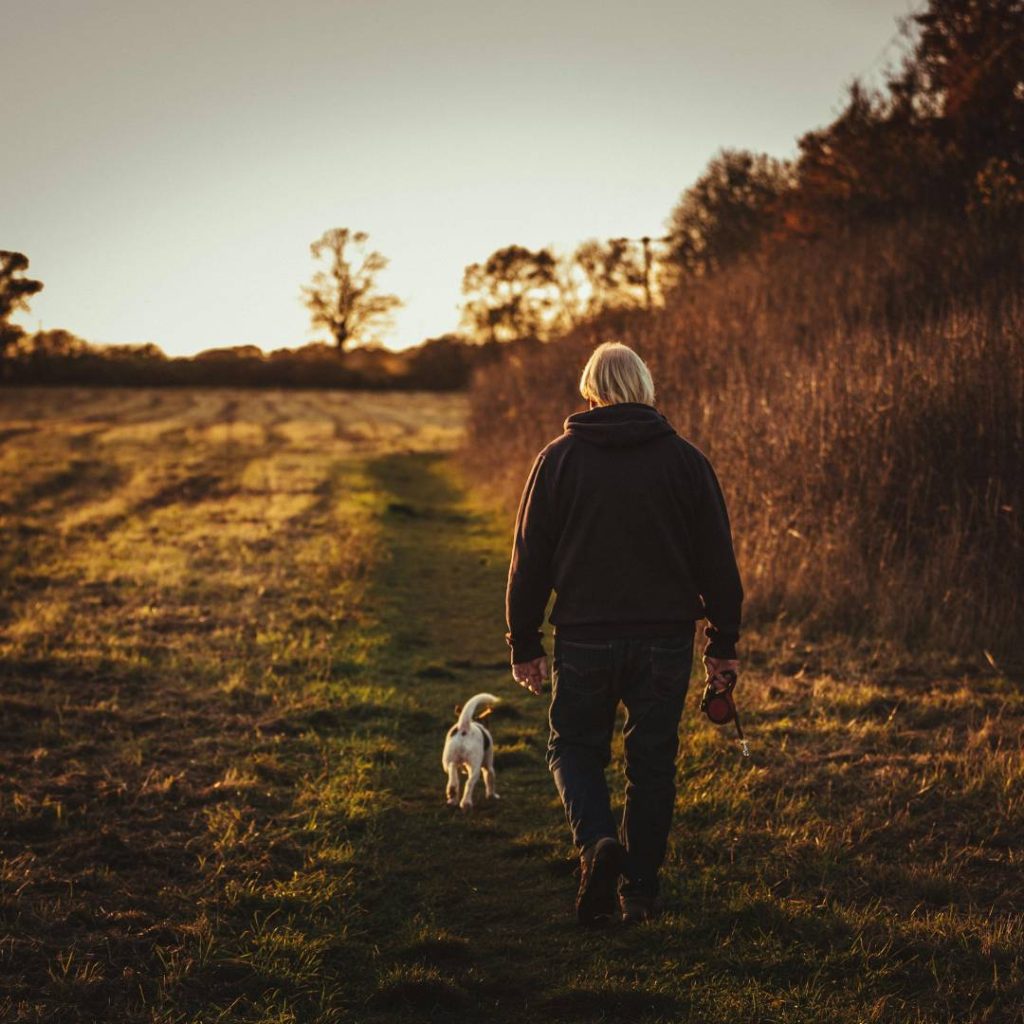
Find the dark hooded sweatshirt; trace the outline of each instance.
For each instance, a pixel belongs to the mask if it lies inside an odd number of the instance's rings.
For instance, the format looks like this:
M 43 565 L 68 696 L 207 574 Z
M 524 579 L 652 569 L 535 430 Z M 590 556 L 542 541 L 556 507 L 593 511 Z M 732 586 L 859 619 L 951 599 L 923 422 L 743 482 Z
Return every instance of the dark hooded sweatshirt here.
M 540 631 L 551 590 L 557 595 L 549 618 L 560 638 L 581 640 L 673 634 L 692 629 L 695 619 L 708 618 L 706 655 L 733 659 L 738 638 L 743 593 L 733 550 L 728 516 L 719 483 L 706 456 L 677 433 L 661 413 L 645 403 L 622 403 L 572 415 L 565 421 L 565 432 L 539 452 L 527 480 L 518 511 L 506 598 L 508 638 L 514 664 L 532 660 L 544 654 Z

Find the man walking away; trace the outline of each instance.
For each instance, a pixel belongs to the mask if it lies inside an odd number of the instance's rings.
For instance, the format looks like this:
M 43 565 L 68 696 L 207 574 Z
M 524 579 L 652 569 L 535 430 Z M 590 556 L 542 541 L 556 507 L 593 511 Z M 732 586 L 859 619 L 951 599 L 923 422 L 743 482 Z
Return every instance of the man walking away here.
M 555 630 L 548 760 L 582 864 L 575 912 L 581 925 L 602 924 L 615 918 L 617 887 L 623 922 L 636 923 L 654 917 L 659 909 L 659 874 L 665 855 L 674 802 L 678 728 L 690 675 L 696 619 L 707 618 L 704 664 L 710 681 L 738 668 L 736 653 L 743 595 L 722 491 L 707 457 L 677 433 L 655 406 L 654 386 L 648 368 L 633 350 L 615 342 L 596 348 L 582 372 L 580 390 L 590 409 L 567 417 L 563 433 L 537 454 L 518 509 L 506 597 L 508 633 L 514 679 L 538 695 L 549 672 L 540 629 L 551 590 L 557 595 L 549 618 Z M 624 704 L 625 806 L 619 828 L 613 818 L 605 775 L 618 703 Z

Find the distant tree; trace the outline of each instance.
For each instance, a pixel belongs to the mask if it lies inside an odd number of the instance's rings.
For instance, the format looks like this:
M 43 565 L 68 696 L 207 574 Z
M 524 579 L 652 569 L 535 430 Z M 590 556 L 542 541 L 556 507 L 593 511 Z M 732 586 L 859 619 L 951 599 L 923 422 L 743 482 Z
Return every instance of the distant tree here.
M 668 263 L 676 273 L 704 275 L 727 265 L 743 254 L 755 248 L 772 225 L 778 213 L 780 199 L 792 186 L 792 170 L 788 164 L 765 155 L 726 149 L 714 157 L 701 177 L 684 192 L 668 220 L 669 250 Z
M 334 355 L 334 350 L 328 345 L 322 342 L 311 342 L 295 348 L 283 348 L 274 350 L 270 353 L 268 358 L 273 361 L 321 362 Z
M 588 297 L 586 293 L 586 279 L 576 260 L 575 251 L 556 258 L 553 279 L 554 306 L 548 321 L 549 329 L 559 332 L 568 332 L 585 320 L 588 314 Z
M 587 283 L 587 307 L 589 315 L 595 315 L 605 310 L 639 308 L 649 304 L 648 289 L 651 285 L 649 259 L 651 239 L 639 240 L 617 238 L 604 241 L 590 240 L 581 244 L 575 251 L 574 258 Z
M 799 141 L 800 154 L 796 167 L 800 194 L 786 204 L 789 209 L 799 209 L 816 233 L 836 223 L 859 222 L 910 210 L 933 186 L 929 183 L 940 164 L 936 159 L 925 159 L 926 136 L 916 130 L 911 119 L 901 115 L 891 97 L 855 82 L 850 87 L 844 109 L 830 125 L 804 134 Z
M 109 359 L 123 359 L 155 362 L 159 363 L 166 362 L 168 358 L 165 352 L 156 344 L 152 342 L 114 344 L 104 346 L 103 350 Z
M 905 21 L 907 48 L 899 70 L 888 76 L 885 90 L 870 90 L 858 81 L 852 84 L 844 109 L 830 125 L 803 135 L 796 169 L 799 184 L 786 213 L 796 211 L 819 232 L 832 226 L 873 219 L 901 217 L 920 209 L 945 214 L 983 207 L 1024 209 L 1024 2 L 1016 0 L 932 0 L 925 9 Z
M 1024 197 L 1024 3 L 1019 0 L 931 0 L 925 9 L 908 20 L 906 32 L 912 48 L 901 69 L 888 83 L 895 111 L 904 114 L 904 119 L 927 131 L 933 141 L 931 157 L 943 166 L 945 190 L 935 198 L 946 203 L 971 202 L 977 189 L 987 193 L 994 180 L 996 198 Z
M 94 349 L 84 340 L 67 330 L 58 328 L 34 333 L 25 339 L 25 345 L 32 357 L 42 359 L 69 359 L 78 358 L 94 351 L 104 356 L 110 356 L 110 346 L 103 349 Z
M 367 250 L 368 236 L 365 232 L 353 232 L 346 228 L 335 228 L 327 231 L 310 246 L 312 257 L 323 265 L 315 274 L 310 285 L 303 290 L 314 330 L 324 329 L 331 335 L 339 352 L 343 352 L 350 346 L 379 340 L 379 334 L 392 324 L 392 312 L 402 304 L 396 296 L 377 292 L 377 277 L 389 261 L 378 252 Z
M 428 339 L 414 348 L 405 350 L 402 355 L 407 364 L 409 380 L 418 387 L 429 389 L 452 389 L 464 387 L 468 381 L 473 363 L 482 347 L 468 342 L 453 334 L 446 334 L 435 338 Z
M 18 252 L 0 250 L 0 365 L 4 364 L 8 348 L 24 335 L 24 331 L 11 323 L 9 317 L 18 310 L 28 310 L 28 299 L 44 287 L 42 282 L 22 276 L 29 266 L 29 258 Z
M 260 360 L 264 359 L 264 353 L 258 346 L 247 344 L 202 350 L 191 357 L 197 361 L 217 361 Z
M 544 248 L 534 251 L 518 245 L 510 245 L 494 252 L 484 263 L 466 266 L 461 289 L 466 298 L 462 309 L 462 324 L 477 341 L 508 341 L 530 336 L 542 336 L 556 313 L 558 300 L 558 262 L 550 249 Z

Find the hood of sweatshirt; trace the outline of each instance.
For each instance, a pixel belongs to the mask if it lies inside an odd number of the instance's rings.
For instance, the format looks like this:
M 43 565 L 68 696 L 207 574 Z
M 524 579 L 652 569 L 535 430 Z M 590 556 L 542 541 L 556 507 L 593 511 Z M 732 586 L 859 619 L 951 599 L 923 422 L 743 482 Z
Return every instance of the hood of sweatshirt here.
M 564 429 L 567 434 L 601 447 L 622 447 L 642 444 L 675 431 L 665 417 L 652 406 L 639 403 L 621 403 L 615 405 L 599 407 L 571 415 L 565 420 Z

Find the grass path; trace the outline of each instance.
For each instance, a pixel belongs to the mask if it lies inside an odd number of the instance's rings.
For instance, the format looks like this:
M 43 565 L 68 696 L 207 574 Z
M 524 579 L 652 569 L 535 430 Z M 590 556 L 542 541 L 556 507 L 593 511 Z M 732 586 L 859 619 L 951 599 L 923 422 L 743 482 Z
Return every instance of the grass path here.
M 379 952 L 368 988 L 370 1019 L 393 1020 L 403 1008 L 422 1012 L 478 1006 L 494 1020 L 522 1020 L 524 1011 L 564 987 L 564 980 L 608 942 L 580 934 L 571 919 L 574 888 L 561 811 L 545 766 L 546 705 L 512 684 L 503 637 L 504 532 L 482 512 L 467 507 L 444 462 L 423 456 L 379 460 L 370 469 L 392 508 L 383 538 L 390 553 L 368 598 L 391 630 L 381 652 L 382 677 L 410 691 L 429 728 L 398 729 L 396 739 L 402 752 L 390 782 L 397 796 L 382 822 L 366 904 Z M 480 789 L 475 810 L 467 815 L 444 806 L 440 750 L 454 703 L 485 690 L 506 700 L 492 718 L 500 802 L 486 802 Z
M 361 893 L 374 953 L 356 987 L 365 1001 L 350 1004 L 357 1020 L 441 1019 L 471 1010 L 492 1020 L 623 1021 L 1019 1021 L 1024 1019 L 1024 893 L 1019 876 L 1022 797 L 1021 694 L 1006 681 L 901 680 L 896 698 L 889 687 L 860 680 L 747 677 L 756 752 L 753 766 L 740 765 L 720 734 L 696 718 L 693 687 L 684 719 L 676 823 L 666 882 L 670 911 L 656 925 L 632 931 L 582 932 L 572 923 L 573 863 L 560 807 L 543 761 L 546 707 L 511 684 L 501 640 L 508 532 L 468 502 L 447 462 L 428 456 L 395 456 L 372 463 L 369 474 L 390 505 L 382 540 L 391 557 L 379 568 L 369 599 L 388 636 L 375 659 L 382 678 L 410 694 L 423 724 L 395 729 L 397 757 L 386 779 L 394 801 L 382 818 Z M 508 699 L 494 721 L 500 803 L 463 816 L 444 807 L 439 756 L 446 713 L 453 703 L 483 689 Z

